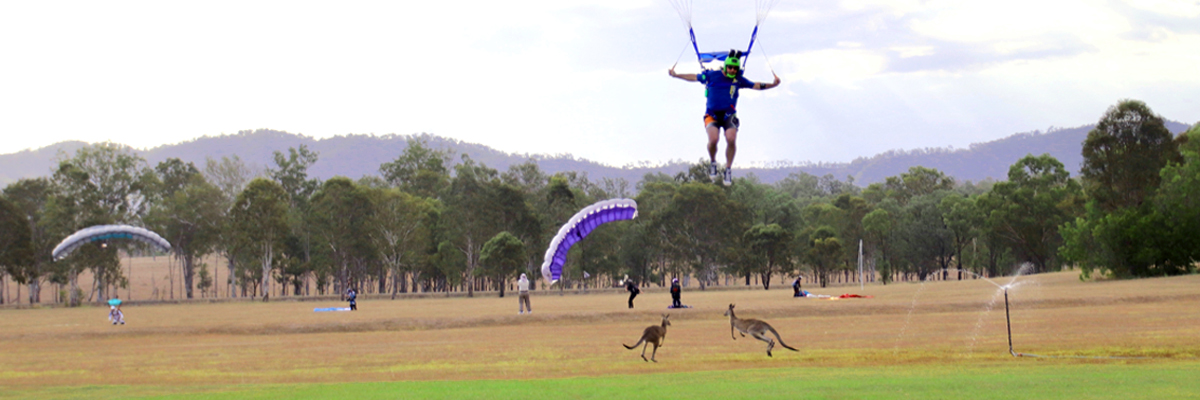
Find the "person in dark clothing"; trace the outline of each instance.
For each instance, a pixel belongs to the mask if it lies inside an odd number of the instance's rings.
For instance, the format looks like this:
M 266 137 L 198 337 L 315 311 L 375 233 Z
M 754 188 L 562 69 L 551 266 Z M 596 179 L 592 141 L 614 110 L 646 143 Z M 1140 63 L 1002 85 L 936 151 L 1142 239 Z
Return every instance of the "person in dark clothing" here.
M 673 278 L 671 287 L 670 291 L 672 298 L 672 304 L 671 308 L 681 308 L 683 307 L 680 300 L 681 292 L 681 287 L 678 278 Z
M 357 310 L 356 302 L 357 292 L 352 288 L 348 290 L 347 296 L 351 311 Z
M 801 285 L 800 281 L 802 278 L 798 276 L 794 282 L 793 283 L 794 297 L 803 297 L 801 293 Z
M 628 301 L 628 308 L 634 308 L 633 301 L 636 296 L 640 293 L 640 290 L 636 284 L 625 275 L 624 281 L 626 289 L 630 294 Z

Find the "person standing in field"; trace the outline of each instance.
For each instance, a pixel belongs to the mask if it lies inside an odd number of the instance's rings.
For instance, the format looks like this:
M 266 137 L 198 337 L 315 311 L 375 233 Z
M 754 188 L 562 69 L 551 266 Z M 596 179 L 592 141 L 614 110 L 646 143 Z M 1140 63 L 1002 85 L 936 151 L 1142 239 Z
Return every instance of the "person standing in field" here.
M 628 275 L 625 275 L 623 281 L 625 285 L 626 289 L 630 294 L 628 301 L 628 308 L 634 308 L 633 301 L 636 296 L 640 293 L 640 289 L 638 287 L 633 281 L 629 279 Z
M 530 282 L 527 278 L 526 274 L 522 273 L 518 281 L 518 293 L 519 314 L 524 314 L 527 308 L 529 313 L 532 313 L 532 308 L 530 303 L 529 292 Z
M 671 308 L 682 308 L 681 299 L 681 287 L 678 278 L 672 278 L 672 284 L 670 290 L 671 295 L 672 299 L 672 304 Z
M 349 302 L 350 310 L 353 311 L 357 310 L 356 300 L 357 294 L 354 288 L 350 288 L 347 293 L 347 298 Z

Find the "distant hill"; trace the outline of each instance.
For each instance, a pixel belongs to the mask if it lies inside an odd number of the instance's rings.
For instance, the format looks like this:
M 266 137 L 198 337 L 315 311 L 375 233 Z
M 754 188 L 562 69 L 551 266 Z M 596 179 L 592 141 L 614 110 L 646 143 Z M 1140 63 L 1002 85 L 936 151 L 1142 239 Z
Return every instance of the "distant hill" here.
M 803 172 L 819 176 L 830 174 L 841 180 L 853 175 L 856 184 L 863 186 L 897 175 L 919 165 L 940 170 L 959 180 L 979 181 L 990 178 L 997 180 L 1005 180 L 1009 166 L 1025 155 L 1049 153 L 1076 175 L 1082 162 L 1081 145 L 1093 125 L 1016 134 L 999 140 L 972 145 L 967 149 L 938 148 L 891 151 L 846 163 L 774 163 L 766 167 L 739 168 L 736 174 L 753 174 L 766 183 L 775 183 L 793 173 Z M 379 175 L 379 165 L 395 159 L 405 148 L 410 135 L 348 135 L 322 139 L 267 129 L 260 129 L 231 135 L 207 136 L 186 142 L 139 151 L 152 166 L 172 156 L 193 163 L 202 168 L 206 157 L 218 158 L 235 154 L 249 164 L 262 168 L 273 165 L 272 153 L 303 144 L 320 155 L 318 162 L 311 167 L 310 174 L 321 179 L 339 175 L 357 179 L 365 175 Z M 475 160 L 500 171 L 533 158 L 546 173 L 570 171 L 585 173 L 590 179 L 621 178 L 635 185 L 645 174 L 659 172 L 672 175 L 687 169 L 689 160 L 656 165 L 613 167 L 567 155 L 554 156 L 504 153 L 485 146 L 427 134 L 415 135 L 427 141 L 431 147 L 468 155 Z M 70 156 L 86 143 L 71 140 L 39 149 L 0 155 L 0 187 L 24 177 L 47 176 L 51 174 L 56 154 L 61 151 Z M 1167 127 L 1176 135 L 1190 127 L 1179 122 L 1168 122 Z

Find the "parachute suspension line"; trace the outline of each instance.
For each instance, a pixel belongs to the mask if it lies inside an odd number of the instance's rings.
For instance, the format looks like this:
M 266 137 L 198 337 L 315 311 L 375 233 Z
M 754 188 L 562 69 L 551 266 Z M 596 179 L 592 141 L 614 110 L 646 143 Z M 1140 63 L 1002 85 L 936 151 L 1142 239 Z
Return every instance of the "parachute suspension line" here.
M 748 56 L 750 55 L 756 40 L 759 28 L 763 23 L 767 17 L 770 11 L 780 0 L 757 0 L 755 5 L 756 7 L 756 23 L 752 33 L 750 41 L 746 51 L 744 53 L 748 61 Z
M 771 10 L 780 0 L 756 0 L 756 27 L 762 24 Z
M 700 54 L 692 25 L 692 13 L 691 0 L 669 0 L 671 4 L 688 30 L 689 38 L 697 57 L 697 60 L 702 71 L 705 68 Z M 779 0 L 771 0 L 775 2 Z M 677 58 L 676 65 L 678 62 Z
M 671 68 L 673 70 L 678 64 L 679 60 L 681 60 L 682 56 L 686 51 L 686 45 L 681 51 L 677 57 L 677 59 Z
M 691 28 L 692 16 L 691 0 L 669 0 L 674 9 L 675 9 L 683 22 L 689 29 Z
M 773 76 L 777 76 L 777 75 L 774 70 L 772 64 L 770 63 L 768 55 L 766 54 L 764 46 L 760 44 L 760 48 L 762 52 L 762 54 Z

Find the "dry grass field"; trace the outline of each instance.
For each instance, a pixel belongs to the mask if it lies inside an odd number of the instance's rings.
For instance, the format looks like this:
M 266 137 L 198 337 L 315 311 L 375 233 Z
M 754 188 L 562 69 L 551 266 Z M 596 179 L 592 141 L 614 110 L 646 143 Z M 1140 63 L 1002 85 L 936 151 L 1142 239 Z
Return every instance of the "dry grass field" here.
M 822 294 L 856 293 L 875 297 L 866 299 L 795 299 L 788 286 L 773 290 L 684 290 L 683 301 L 695 308 L 670 311 L 672 323 L 655 363 L 644 363 L 638 354 L 620 345 L 635 343 L 644 327 L 658 322 L 670 300 L 666 292 L 647 292 L 636 298 L 637 309 L 626 309 L 624 295 L 613 293 L 559 296 L 557 292 L 534 292 L 532 315 L 517 315 L 516 296 L 388 300 L 364 299 L 356 312 L 313 312 L 314 307 L 343 307 L 341 302 L 290 301 L 141 305 L 125 306 L 127 325 L 111 326 L 102 307 L 0 309 L 1 396 L 36 392 L 47 388 L 105 385 L 208 387 L 225 385 L 585 377 L 800 367 L 917 366 L 974 368 L 1016 362 L 1036 362 L 1036 358 L 1014 358 L 1008 353 L 1003 296 L 992 283 L 982 280 L 955 281 L 805 289 Z M 1014 350 L 1046 356 L 1153 357 L 1145 360 L 1089 358 L 1074 363 L 1183 362 L 1193 369 L 1200 354 L 1200 275 L 1125 281 L 1080 282 L 1077 271 L 1021 277 L 1010 293 Z M 729 303 L 736 303 L 738 317 L 763 319 L 771 323 L 798 353 L 777 347 L 772 358 L 765 355 L 765 343 L 749 338 L 730 339 L 729 320 L 721 315 Z M 140 297 L 135 263 L 133 299 Z

